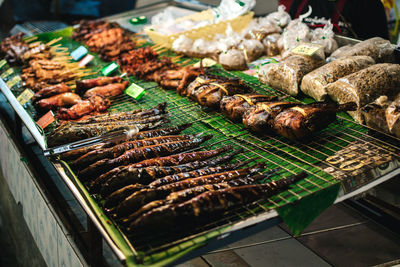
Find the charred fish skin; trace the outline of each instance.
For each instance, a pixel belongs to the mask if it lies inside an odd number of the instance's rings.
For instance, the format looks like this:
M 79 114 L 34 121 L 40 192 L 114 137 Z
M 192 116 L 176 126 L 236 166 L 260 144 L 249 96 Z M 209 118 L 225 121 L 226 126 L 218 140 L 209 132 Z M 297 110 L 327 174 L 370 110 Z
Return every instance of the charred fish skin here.
M 130 184 L 140 183 L 141 184 L 147 184 L 159 178 L 172 174 L 190 171 L 208 166 L 212 167 L 229 161 L 236 155 L 242 151 L 241 149 L 227 155 L 218 157 L 218 158 L 200 161 L 189 162 L 181 165 L 173 166 L 154 166 L 142 168 L 136 168 L 129 165 L 122 168 L 116 168 L 105 174 L 97 178 L 91 185 L 90 192 L 97 192 L 101 188 L 105 192 L 114 191 Z
M 80 172 L 79 173 L 82 177 L 93 178 L 114 168 L 122 165 L 126 165 L 132 163 L 139 162 L 146 159 L 169 155 L 181 152 L 190 149 L 197 147 L 204 142 L 213 137 L 209 135 L 207 136 L 199 137 L 189 140 L 177 141 L 144 147 L 142 147 L 126 151 L 124 154 L 114 159 L 106 160 L 101 160 L 91 165 Z
M 163 198 L 170 194 L 170 193 L 193 187 L 200 185 L 211 184 L 222 182 L 245 177 L 253 174 L 261 170 L 263 164 L 258 166 L 250 167 L 243 169 L 236 170 L 223 172 L 221 173 L 208 175 L 196 178 L 186 180 L 166 185 L 156 188 L 146 188 L 134 193 L 118 205 L 116 212 L 119 217 L 128 215 L 128 214 L 133 212 L 145 204 L 151 201 Z
M 80 157 L 69 165 L 73 168 L 79 168 L 83 166 L 92 164 L 97 161 L 107 158 L 110 159 L 115 158 L 121 155 L 125 152 L 131 149 L 159 144 L 176 141 L 187 140 L 193 139 L 195 136 L 191 136 L 185 135 L 187 136 L 163 136 L 146 139 L 141 140 L 137 140 L 125 142 L 109 148 L 100 148 L 92 151 Z
M 145 188 L 146 187 L 140 184 L 131 184 L 119 189 L 115 191 L 111 194 L 105 199 L 104 207 L 108 209 L 111 208 L 115 207 L 125 199 L 134 193 Z
M 168 156 L 157 158 L 146 160 L 133 164 L 132 166 L 138 168 L 142 167 L 155 166 L 174 166 L 183 164 L 195 161 L 200 161 L 217 156 L 233 148 L 229 145 L 221 148 L 207 151 L 201 151 L 184 153 Z
M 297 181 L 306 177 L 307 173 L 300 173 L 300 174 L 287 178 L 282 179 L 264 184 L 247 185 L 205 192 L 185 202 L 178 204 L 168 204 L 154 209 L 144 214 L 131 223 L 127 230 L 132 234 L 136 234 L 144 232 L 149 233 L 149 231 L 161 230 L 191 222 L 196 218 L 200 218 L 223 212 L 235 207 L 248 204 L 255 201 L 268 198 L 281 192 Z M 163 224 L 163 229 L 158 226 Z
M 224 96 L 220 102 L 220 109 L 223 114 L 227 117 L 233 121 L 241 121 L 244 114 L 250 107 L 260 102 L 269 102 L 277 99 L 277 96 L 269 96 L 257 94 L 243 94 L 245 95 Z
M 272 131 L 275 117 L 281 112 L 286 109 L 294 106 L 299 104 L 288 102 L 283 102 L 278 101 L 272 102 L 259 103 L 247 110 L 243 116 L 243 122 L 244 126 L 254 132 L 263 133 L 271 133 Z
M 104 148 L 109 148 L 118 144 L 125 141 L 141 140 L 154 137 L 170 135 L 177 134 L 181 133 L 184 130 L 192 126 L 192 123 L 188 123 L 177 126 L 167 128 L 155 129 L 146 131 L 142 131 L 137 133 L 131 137 L 127 139 L 120 142 L 110 142 L 106 143 L 101 147 Z
M 275 132 L 291 140 L 300 140 L 305 138 L 312 133 L 323 129 L 336 120 L 336 113 L 340 111 L 355 110 L 357 107 L 355 103 L 348 103 L 340 105 L 335 103 L 314 103 L 306 105 L 299 105 L 285 110 L 277 115 L 274 121 L 274 128 Z

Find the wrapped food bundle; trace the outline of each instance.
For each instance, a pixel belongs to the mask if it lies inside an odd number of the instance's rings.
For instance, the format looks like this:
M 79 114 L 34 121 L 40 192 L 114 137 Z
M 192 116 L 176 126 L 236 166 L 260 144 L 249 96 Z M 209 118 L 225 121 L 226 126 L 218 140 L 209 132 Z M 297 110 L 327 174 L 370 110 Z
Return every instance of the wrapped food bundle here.
M 385 95 L 391 97 L 398 93 L 400 86 L 400 65 L 387 63 L 383 63 L 381 64 L 376 64 L 344 77 L 331 84 L 327 85 L 326 89 L 330 97 L 335 101 L 339 103 L 355 102 L 359 109 L 356 111 L 349 112 L 352 117 L 361 124 L 363 120 L 360 108 L 370 103 L 380 96 Z
M 239 50 L 240 48 L 243 52 L 247 63 L 249 63 L 257 59 L 264 54 L 264 48 L 263 44 L 260 41 L 253 39 L 249 40 L 243 40 L 239 46 Z
M 243 51 L 235 49 L 231 49 L 229 50 L 221 53 L 219 56 L 218 62 L 221 64 L 224 69 L 229 70 L 244 70 L 248 68 L 246 58 Z
M 313 31 L 311 41 L 312 43 L 321 45 L 324 49 L 325 54 L 328 55 L 333 54 L 331 53 L 338 49 L 338 45 L 335 39 L 334 38 L 333 26 L 330 22 L 327 24 L 322 28 L 318 28 Z
M 367 126 L 389 134 L 395 135 L 396 137 L 400 138 L 400 97 L 398 96 L 392 101 L 386 96 L 381 96 L 373 102 L 363 107 L 362 110 L 363 117 Z
M 281 38 L 281 34 L 277 33 L 269 35 L 262 40 L 262 42 L 264 46 L 266 55 L 269 57 L 279 55 L 280 53 L 280 48 L 278 44 L 279 39 Z
M 347 48 L 332 54 L 331 59 L 343 58 L 344 57 L 360 55 L 364 55 L 372 57 L 377 63 L 391 63 L 395 62 L 394 51 L 395 45 L 391 44 L 390 41 L 379 37 L 375 37 L 366 40 L 355 45 L 350 48 Z
M 290 23 L 291 19 L 290 15 L 285 11 L 285 6 L 281 5 L 278 7 L 278 11 L 272 13 L 268 15 L 265 19 L 270 22 L 273 23 L 282 28 L 286 27 L 286 26 Z
M 304 76 L 301 83 L 301 89 L 305 94 L 310 96 L 319 101 L 324 101 L 327 97 L 326 86 L 330 83 L 334 82 L 340 78 L 350 74 L 358 71 L 371 65 L 375 63 L 371 57 L 367 56 L 353 56 L 339 59 L 322 66 L 318 68 Z
M 321 54 L 316 54 L 312 56 L 298 55 L 292 55 L 288 57 L 284 60 L 278 63 L 266 65 L 260 69 L 259 74 L 259 80 L 263 83 L 267 84 L 275 89 L 279 89 L 291 95 L 296 96 L 299 92 L 299 86 L 302 79 L 306 74 L 319 67 L 324 63 L 324 57 L 322 49 L 320 49 Z

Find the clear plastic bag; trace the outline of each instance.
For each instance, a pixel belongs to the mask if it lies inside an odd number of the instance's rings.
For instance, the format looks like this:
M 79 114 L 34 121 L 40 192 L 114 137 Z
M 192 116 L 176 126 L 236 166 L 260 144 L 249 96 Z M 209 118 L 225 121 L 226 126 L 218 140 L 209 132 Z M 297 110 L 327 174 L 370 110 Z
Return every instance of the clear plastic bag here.
M 265 51 L 264 48 L 263 44 L 259 41 L 255 39 L 244 39 L 238 47 L 239 49 L 243 51 L 247 63 L 249 63 L 257 59 L 263 55 Z
M 301 55 L 292 55 L 284 60 L 278 63 L 265 65 L 259 71 L 258 75 L 261 82 L 266 84 L 276 89 L 279 89 L 291 95 L 297 95 L 299 92 L 299 85 L 303 77 L 308 73 L 320 66 L 324 63 L 324 57 L 313 57 Z M 321 52 L 323 56 L 323 52 L 321 48 Z
M 348 113 L 358 122 L 362 123 L 363 119 L 360 108 L 370 103 L 380 96 L 385 95 L 392 97 L 399 92 L 400 84 L 400 65 L 387 63 L 383 63 L 381 64 L 376 64 L 339 79 L 335 82 L 327 85 L 326 90 L 331 99 L 339 103 L 355 102 L 359 109 Z
M 332 54 L 330 58 L 334 59 L 351 56 L 362 55 L 370 56 L 378 63 L 391 63 L 395 62 L 394 51 L 395 45 L 391 44 L 390 41 L 384 39 L 379 37 L 374 37 L 354 45 L 352 47 L 339 52 L 339 51 Z
M 353 56 L 355 57 L 350 57 L 339 59 L 324 65 L 316 69 L 304 76 L 301 83 L 301 89 L 305 94 L 310 96 L 319 101 L 324 101 L 327 97 L 326 86 L 330 83 L 334 82 L 338 79 L 367 67 L 375 63 L 371 57 L 367 56 Z
M 290 15 L 285 11 L 285 6 L 281 5 L 278 7 L 278 11 L 272 13 L 268 15 L 265 19 L 265 20 L 270 22 L 282 28 L 284 28 L 290 23 L 291 19 Z
M 269 35 L 265 38 L 264 38 L 262 42 L 265 48 L 266 54 L 269 57 L 275 56 L 280 54 L 280 48 L 278 43 L 280 38 L 281 38 L 281 34 L 277 33 Z
M 333 26 L 330 22 L 327 24 L 322 28 L 318 28 L 313 31 L 312 34 L 311 42 L 317 44 L 321 45 L 324 49 L 325 54 L 328 55 L 333 54 L 331 53 L 338 49 L 338 45 L 335 39 L 334 38 Z
M 244 54 L 243 51 L 235 49 L 230 49 L 230 50 L 223 52 L 219 55 L 218 61 L 222 66 L 224 69 L 229 70 L 244 70 L 248 69 L 246 59 Z

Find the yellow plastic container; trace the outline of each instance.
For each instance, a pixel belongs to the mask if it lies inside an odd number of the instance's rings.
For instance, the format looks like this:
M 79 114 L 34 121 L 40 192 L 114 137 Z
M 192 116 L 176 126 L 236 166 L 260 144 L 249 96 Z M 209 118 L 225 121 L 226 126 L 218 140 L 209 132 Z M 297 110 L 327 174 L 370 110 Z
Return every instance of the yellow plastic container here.
M 216 34 L 220 34 L 225 32 L 228 24 L 229 23 L 234 31 L 239 32 L 246 28 L 248 26 L 254 15 L 254 12 L 249 12 L 234 19 L 227 20 L 212 24 L 202 27 L 190 30 L 175 34 L 168 35 L 164 35 L 159 33 L 155 31 L 150 28 L 145 29 L 145 33 L 149 36 L 152 41 L 157 44 L 162 44 L 166 47 L 171 48 L 173 43 L 182 33 L 193 40 L 199 39 L 212 40 Z M 209 20 L 210 22 L 213 18 L 213 16 L 210 9 L 180 18 L 176 20 L 177 23 L 184 20 L 189 19 L 196 21 Z

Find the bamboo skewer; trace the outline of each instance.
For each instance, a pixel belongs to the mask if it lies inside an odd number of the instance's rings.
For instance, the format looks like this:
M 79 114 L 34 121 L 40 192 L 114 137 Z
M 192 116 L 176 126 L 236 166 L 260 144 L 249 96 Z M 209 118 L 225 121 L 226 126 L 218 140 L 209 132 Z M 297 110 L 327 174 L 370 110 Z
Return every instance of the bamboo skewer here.
M 59 38 L 56 38 L 48 42 L 46 45 L 51 46 L 51 45 L 56 43 L 61 40 L 62 40 L 62 37 L 57 37 Z
M 33 36 L 26 38 L 24 41 L 27 43 L 29 43 L 37 39 L 39 37 L 35 36 Z

